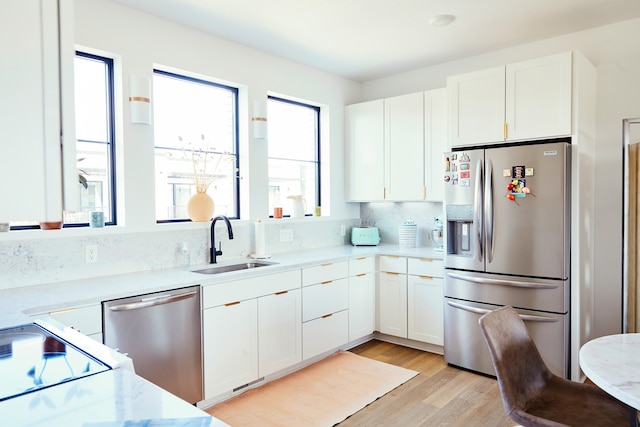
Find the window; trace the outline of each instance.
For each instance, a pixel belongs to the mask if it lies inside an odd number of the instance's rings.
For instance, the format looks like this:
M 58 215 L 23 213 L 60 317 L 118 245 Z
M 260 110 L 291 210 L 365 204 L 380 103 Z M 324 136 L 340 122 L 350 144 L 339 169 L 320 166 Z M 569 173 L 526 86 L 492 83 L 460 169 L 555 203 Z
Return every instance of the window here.
M 196 179 L 204 182 L 202 186 L 215 202 L 215 215 L 223 214 L 231 218 L 239 218 L 237 103 L 238 93 L 237 88 L 159 70 L 154 70 L 153 84 L 156 181 L 156 218 L 158 222 L 188 220 L 187 204 L 192 195 L 196 193 Z
M 294 215 L 293 207 L 294 201 L 302 197 L 306 215 L 312 214 L 314 206 L 320 206 L 320 145 L 319 120 L 320 108 L 315 106 L 270 96 L 268 100 L 268 146 L 269 188 L 269 212 L 273 212 L 274 207 L 282 207 L 285 216 Z
M 86 180 L 80 192 L 80 210 L 76 212 L 65 212 L 64 219 L 65 225 L 88 225 L 90 212 L 103 211 L 106 224 L 116 224 L 115 209 L 114 118 L 113 59 L 77 51 L 74 65 L 76 125 L 77 151 L 79 174 Z

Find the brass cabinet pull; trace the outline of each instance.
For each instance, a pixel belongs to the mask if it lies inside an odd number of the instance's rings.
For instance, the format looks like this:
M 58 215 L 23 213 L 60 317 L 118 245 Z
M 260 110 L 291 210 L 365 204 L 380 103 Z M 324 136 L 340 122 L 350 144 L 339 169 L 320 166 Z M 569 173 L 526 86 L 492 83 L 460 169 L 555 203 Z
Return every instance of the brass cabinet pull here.
M 323 285 L 331 284 L 333 282 L 331 281 L 324 281 L 326 282 L 321 282 L 322 286 Z
M 362 274 L 357 274 L 356 277 L 361 277 L 366 276 L 366 273 L 360 273 Z
M 237 302 L 226 303 L 225 306 L 227 307 L 235 305 L 240 304 L 240 301 L 235 301 Z
M 289 292 L 286 290 L 284 291 L 276 292 L 275 295 L 281 295 L 286 294 Z
M 433 278 L 433 276 L 424 276 L 420 275 L 422 276 L 418 276 L 423 279 L 427 279 L 432 280 Z
M 324 319 L 332 316 L 334 314 L 328 314 L 321 317 Z
M 420 258 L 420 261 L 425 262 L 432 262 L 435 260 L 428 258 Z
M 392 259 L 398 259 L 401 257 L 397 256 L 388 255 L 385 257 Z
M 400 273 L 394 272 L 384 272 L 389 275 L 392 275 L 396 276 L 401 274 Z
M 368 258 L 364 257 L 359 257 L 355 259 L 359 261 L 363 260 L 365 260 Z
M 503 132 L 504 140 L 507 140 L 508 132 L 508 124 L 505 122 L 503 125 Z
M 326 264 L 321 264 L 322 267 L 330 266 L 334 263 L 324 263 Z

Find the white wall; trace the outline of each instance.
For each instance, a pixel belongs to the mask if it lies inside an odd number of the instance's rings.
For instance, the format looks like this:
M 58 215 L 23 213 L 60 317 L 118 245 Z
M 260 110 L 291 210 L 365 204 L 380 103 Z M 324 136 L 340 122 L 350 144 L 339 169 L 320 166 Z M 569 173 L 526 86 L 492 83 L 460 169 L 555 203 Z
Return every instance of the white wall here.
M 505 64 L 571 50 L 579 50 L 595 65 L 597 72 L 596 169 L 595 183 L 596 217 L 596 233 L 593 237 L 595 254 L 594 279 L 595 309 L 593 323 L 594 327 L 593 336 L 621 332 L 622 264 L 622 147 L 622 122 L 624 118 L 640 117 L 640 43 L 640 18 L 547 40 L 511 48 L 375 80 L 364 83 L 362 101 L 446 86 L 446 76 Z
M 240 221 L 234 221 L 235 240 L 228 241 L 222 233 L 223 260 L 248 256 L 254 247 L 252 227 L 255 219 L 268 217 L 267 151 L 264 141 L 251 139 L 250 116 L 253 100 L 266 98 L 269 92 L 322 106 L 322 213 L 331 217 L 297 219 L 267 220 L 267 249 L 273 253 L 344 244 L 347 238 L 338 234 L 342 225 L 349 227 L 359 224 L 359 203 L 345 203 L 343 126 L 344 106 L 360 95 L 360 84 L 148 15 L 107 0 L 75 0 L 75 38 L 77 47 L 115 58 L 116 84 L 118 207 L 118 226 L 101 229 L 67 229 L 51 231 L 14 231 L 0 234 L 0 289 L 176 266 L 176 252 L 183 242 L 188 243 L 193 263 L 207 263 L 210 223 L 155 224 L 153 126 L 129 123 L 129 79 L 131 75 L 151 77 L 155 64 L 214 78 L 240 87 L 240 133 L 243 164 L 241 186 L 243 201 Z M 84 249 L 87 244 L 98 244 L 98 264 L 85 264 Z M 288 227 L 294 231 L 294 243 L 280 243 L 278 231 Z

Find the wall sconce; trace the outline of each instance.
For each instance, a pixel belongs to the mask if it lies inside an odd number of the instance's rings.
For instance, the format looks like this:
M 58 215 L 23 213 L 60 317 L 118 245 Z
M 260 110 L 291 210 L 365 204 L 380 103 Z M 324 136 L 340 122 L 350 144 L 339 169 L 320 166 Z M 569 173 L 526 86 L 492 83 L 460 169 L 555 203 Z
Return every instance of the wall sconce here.
M 254 139 L 267 139 L 268 134 L 267 115 L 267 106 L 266 102 L 259 100 L 253 100 L 253 114 L 252 118 L 253 134 Z
M 147 124 L 147 125 L 151 124 L 151 102 L 150 98 L 151 88 L 150 80 L 148 77 L 130 76 L 130 95 L 129 99 L 130 103 L 130 119 L 131 123 Z

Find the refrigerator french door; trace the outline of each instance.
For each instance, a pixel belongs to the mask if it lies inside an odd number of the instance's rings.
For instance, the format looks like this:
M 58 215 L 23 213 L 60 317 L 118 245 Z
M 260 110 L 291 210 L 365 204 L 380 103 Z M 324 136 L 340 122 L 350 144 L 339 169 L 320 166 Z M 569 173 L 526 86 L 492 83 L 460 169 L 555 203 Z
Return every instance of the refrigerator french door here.
M 445 238 L 447 242 L 445 256 L 445 358 L 448 363 L 495 376 L 477 320 L 486 311 L 505 305 L 512 306 L 520 311 L 543 357 L 553 372 L 566 378 L 569 372 L 570 208 L 570 139 L 502 146 L 462 149 L 445 154 Z

